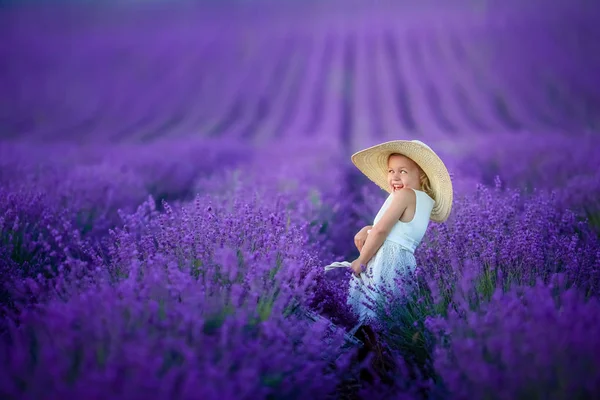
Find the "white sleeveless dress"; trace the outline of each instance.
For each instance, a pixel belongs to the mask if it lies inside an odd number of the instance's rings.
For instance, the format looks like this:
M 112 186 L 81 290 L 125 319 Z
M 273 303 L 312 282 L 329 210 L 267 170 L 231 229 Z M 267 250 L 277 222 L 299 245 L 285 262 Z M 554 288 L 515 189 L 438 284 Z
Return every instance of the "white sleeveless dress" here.
M 401 293 L 400 288 L 395 280 L 399 276 L 404 276 L 416 269 L 416 261 L 413 253 L 420 243 L 427 229 L 434 204 L 434 200 L 423 191 L 413 189 L 416 195 L 416 206 L 414 218 L 409 222 L 397 221 L 382 245 L 368 263 L 360 279 L 354 276 L 350 283 L 347 303 L 358 317 L 359 322 L 355 329 L 370 320 L 375 318 L 375 312 L 365 304 L 381 301 L 382 292 L 378 289 L 385 287 L 387 291 L 394 293 Z M 374 220 L 374 226 L 381 219 L 391 202 L 393 194 L 390 194 L 378 212 Z M 370 282 L 369 287 L 365 287 L 364 282 Z

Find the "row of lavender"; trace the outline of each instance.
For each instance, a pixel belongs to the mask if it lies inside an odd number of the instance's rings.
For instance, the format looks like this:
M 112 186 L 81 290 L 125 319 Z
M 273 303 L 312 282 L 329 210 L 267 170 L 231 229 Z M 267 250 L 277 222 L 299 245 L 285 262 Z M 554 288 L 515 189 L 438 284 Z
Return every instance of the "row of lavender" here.
M 66 144 L 41 149 L 33 146 L 2 144 L 0 217 L 3 309 L 0 392 L 6 398 L 234 398 L 300 398 L 360 390 L 380 398 L 414 398 L 427 393 L 445 398 L 513 398 L 521 396 L 588 398 L 599 393 L 600 307 L 597 297 L 600 286 L 598 139 L 593 136 L 579 139 L 548 135 L 543 144 L 533 137 L 497 136 L 452 147 L 429 141 L 448 161 L 456 186 L 456 204 L 449 223 L 432 226 L 418 255 L 421 289 L 410 302 L 400 299 L 381 311 L 398 366 L 392 386 L 359 387 L 352 352 L 341 352 L 342 338 L 319 324 L 310 324 L 289 311 L 295 300 L 324 311 L 342 326 L 353 321 L 343 302 L 348 276 L 325 277 L 321 267 L 334 260 L 351 258 L 353 233 L 372 218 L 384 195 L 358 175 L 334 145 L 295 142 L 284 148 L 253 149 L 228 142 L 170 142 L 157 145 L 77 148 Z
M 37 20 L 24 14 L 3 17 L 2 33 L 9 39 L 0 45 L 0 56 L 6 60 L 1 76 L 0 136 L 14 138 L 26 136 L 40 140 L 150 141 L 167 134 L 170 138 L 203 135 L 264 141 L 284 136 L 305 135 L 334 135 L 358 143 L 365 137 L 385 138 L 399 131 L 420 135 L 450 137 L 472 132 L 574 130 L 597 129 L 598 98 L 587 89 L 594 86 L 598 60 L 586 43 L 594 43 L 598 33 L 593 21 L 535 21 L 489 24 L 487 19 L 466 14 L 453 18 L 434 15 L 414 19 L 394 13 L 368 13 L 365 17 L 340 15 L 326 22 L 311 20 L 318 11 L 301 13 L 301 17 L 255 23 L 250 20 L 195 10 L 186 15 L 155 15 L 156 19 L 131 17 L 122 21 L 114 13 L 103 16 L 99 11 L 86 19 L 77 14 Z M 227 35 L 222 34 L 221 26 L 230 25 Z

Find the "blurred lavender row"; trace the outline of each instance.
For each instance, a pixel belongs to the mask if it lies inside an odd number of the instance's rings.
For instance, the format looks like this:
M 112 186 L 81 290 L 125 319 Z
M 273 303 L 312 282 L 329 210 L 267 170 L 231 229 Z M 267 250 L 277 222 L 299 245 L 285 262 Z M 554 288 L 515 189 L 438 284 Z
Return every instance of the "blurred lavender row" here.
M 499 132 L 567 132 L 571 134 L 598 129 L 598 99 L 596 94 L 598 59 L 594 50 L 598 35 L 593 13 L 571 11 L 569 19 L 549 5 L 548 16 L 494 19 L 494 3 L 464 2 L 462 7 L 450 5 L 413 10 L 410 4 L 385 3 L 379 7 L 368 7 L 359 2 L 346 12 L 325 3 L 283 6 L 203 6 L 185 1 L 179 6 L 159 2 L 156 6 L 120 7 L 83 6 L 6 9 L 3 15 L 1 57 L 5 60 L 0 81 L 3 102 L 0 129 L 3 138 L 13 139 L 139 142 L 165 137 L 225 137 L 235 140 L 269 141 L 289 137 L 331 136 L 350 148 L 403 134 L 413 137 L 453 139 Z

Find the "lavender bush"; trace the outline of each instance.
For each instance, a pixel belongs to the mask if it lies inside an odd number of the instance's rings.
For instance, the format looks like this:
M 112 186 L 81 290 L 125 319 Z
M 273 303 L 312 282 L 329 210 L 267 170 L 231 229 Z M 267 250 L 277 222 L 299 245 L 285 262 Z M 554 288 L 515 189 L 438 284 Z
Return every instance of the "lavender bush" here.
M 69 269 L 70 259 L 90 262 L 91 243 L 104 240 L 108 229 L 120 223 L 119 213 L 129 213 L 150 194 L 160 199 L 184 199 L 192 197 L 189 186 L 200 176 L 209 176 L 217 158 L 223 167 L 244 161 L 244 153 L 233 147 L 204 142 L 188 143 L 184 146 L 179 143 L 156 143 L 152 146 L 134 147 L 77 146 L 61 144 L 49 145 L 42 148 L 32 143 L 4 143 L 0 148 L 0 216 L 2 251 L 1 267 L 3 275 L 1 304 L 13 306 L 14 301 L 27 304 L 38 300 L 21 287 L 20 279 L 42 275 L 45 279 L 56 273 L 59 266 Z M 196 153 L 205 153 L 204 157 L 197 158 Z
M 149 193 L 159 201 L 164 200 L 193 199 L 193 184 L 197 179 L 210 176 L 214 170 L 220 171 L 229 167 L 233 167 L 251 157 L 246 148 L 221 141 L 174 141 L 166 142 L 160 141 L 142 146 L 128 145 L 110 146 L 94 144 L 77 146 L 65 144 L 53 144 L 42 147 L 33 143 L 10 143 L 0 147 L 0 180 L 3 186 L 13 189 L 24 188 L 30 192 L 44 192 L 57 207 L 69 207 L 75 214 L 74 222 L 85 232 L 92 229 L 101 234 L 119 222 L 117 211 L 133 212 Z
M 439 333 L 442 344 L 434 353 L 436 371 L 440 374 L 453 397 L 458 398 L 471 397 L 500 399 L 529 398 L 594 398 L 600 390 L 600 381 L 598 375 L 598 356 L 600 348 L 598 318 L 600 310 L 597 297 L 587 300 L 574 288 L 565 288 L 558 277 L 548 286 L 540 281 L 534 286 L 515 286 L 504 294 L 501 287 L 496 288 L 490 302 L 473 311 L 462 309 L 443 320 L 439 318 L 430 319 L 427 324 L 434 332 Z M 469 303 L 469 297 L 463 298 L 464 303 Z
M 20 328 L 15 327 L 9 336 L 10 346 L 3 351 L 8 367 L 2 377 L 3 392 L 11 396 L 38 398 L 42 392 L 60 396 L 89 394 L 93 397 L 106 395 L 128 397 L 135 393 L 163 397 L 217 396 L 249 398 L 271 396 L 288 398 L 335 391 L 335 373 L 322 374 L 331 359 L 322 356 L 335 353 L 340 339 L 322 342 L 326 326 L 308 326 L 285 315 L 292 299 L 303 300 L 317 270 L 316 260 L 305 245 L 306 239 L 301 229 L 286 224 L 285 210 L 270 210 L 256 202 L 224 201 L 220 204 L 198 198 L 192 205 L 175 212 L 164 202 L 165 213 L 158 214 L 151 199 L 142 205 L 134 215 L 125 218 L 124 227 L 111 232 L 112 243 L 107 255 L 86 268 L 92 271 L 83 277 L 65 273 L 54 284 L 55 297 L 34 310 L 22 311 Z M 305 378 L 316 374 L 324 377 L 307 387 Z M 29 352 L 32 340 L 36 343 L 33 353 Z M 47 375 L 50 364 L 54 375 Z M 33 292 L 37 285 L 29 280 Z
M 536 189 L 553 190 L 560 207 L 572 209 L 577 215 L 588 219 L 594 226 L 598 227 L 600 210 L 600 205 L 597 200 L 600 192 L 600 183 L 597 171 L 600 167 L 598 150 L 600 143 L 595 135 L 580 135 L 576 137 L 558 134 L 546 135 L 543 140 L 532 134 L 516 135 L 499 135 L 478 139 L 474 139 L 464 146 L 463 155 L 456 160 L 455 168 L 457 172 L 474 177 L 476 181 L 492 187 L 497 176 L 500 178 L 505 186 L 529 193 Z
M 19 308 L 38 301 L 42 293 L 31 293 L 23 282 L 26 278 L 45 280 L 55 275 L 60 268 L 68 268 L 72 259 L 84 260 L 89 259 L 89 247 L 82 238 L 81 232 L 72 226 L 72 216 L 66 210 L 55 207 L 45 194 L 28 192 L 22 189 L 17 191 L 9 191 L 5 188 L 0 188 L 0 201 L 3 209 L 0 218 L 0 267 L 2 278 L 0 285 L 0 313 L 3 317 L 0 330 L 5 327 L 4 318 L 8 309 L 14 311 Z

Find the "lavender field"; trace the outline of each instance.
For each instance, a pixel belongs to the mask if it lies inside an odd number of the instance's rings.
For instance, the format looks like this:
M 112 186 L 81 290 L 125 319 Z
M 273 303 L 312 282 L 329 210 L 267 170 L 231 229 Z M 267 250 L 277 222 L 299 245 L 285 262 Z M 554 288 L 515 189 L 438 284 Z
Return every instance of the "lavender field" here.
M 299 399 L 303 398 L 460 399 L 592 399 L 600 396 L 600 74 L 600 9 L 585 1 L 382 1 L 375 5 L 364 2 L 185 2 L 131 2 L 50 4 L 46 2 L 0 2 L 0 383 L 0 397 L 8 399 Z M 347 342 L 343 331 L 356 322 L 345 301 L 351 272 L 324 273 L 324 265 L 358 256 L 352 240 L 357 231 L 371 222 L 386 196 L 350 163 L 350 154 L 367 146 L 393 139 L 420 139 L 436 150 L 451 171 L 455 200 L 449 221 L 431 224 L 416 254 L 418 291 L 379 306 L 385 345 L 394 360 L 391 372 L 370 383 L 361 378 L 361 369 L 372 369 L 368 360 L 357 362 L 358 347 Z M 337 327 L 304 318 L 298 307 L 321 313 Z

